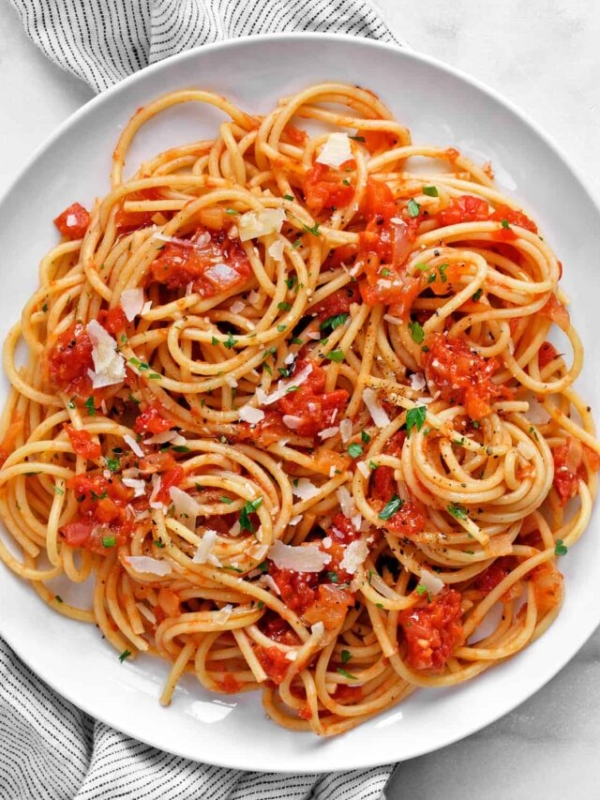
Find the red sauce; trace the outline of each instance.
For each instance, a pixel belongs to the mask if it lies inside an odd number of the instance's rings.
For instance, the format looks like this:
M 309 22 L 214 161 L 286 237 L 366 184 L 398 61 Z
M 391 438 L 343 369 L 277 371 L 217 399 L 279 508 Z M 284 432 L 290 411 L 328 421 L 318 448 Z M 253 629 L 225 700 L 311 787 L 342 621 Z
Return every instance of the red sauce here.
M 57 390 L 87 398 L 91 392 L 91 381 L 87 371 L 93 369 L 92 351 L 93 347 L 89 336 L 81 324 L 74 323 L 59 336 L 56 342 L 48 352 L 46 358 L 46 366 L 51 383 Z
M 422 355 L 422 362 L 428 380 L 433 381 L 439 389 L 444 400 L 464 405 L 467 413 L 474 420 L 480 419 L 491 412 L 491 403 L 498 398 L 510 398 L 513 392 L 507 388 L 493 383 L 491 377 L 499 369 L 499 363 L 493 358 L 484 358 L 471 350 L 464 336 L 449 339 L 445 334 L 437 333 L 428 337 L 427 344 L 430 350 Z
M 486 595 L 490 593 L 511 571 L 511 559 L 505 557 L 497 559 L 475 579 L 474 585 L 476 589 Z
M 541 346 L 538 352 L 538 361 L 540 369 L 543 369 L 549 363 L 557 357 L 558 353 L 556 349 L 553 344 L 546 340 Z
M 120 305 L 108 310 L 103 310 L 98 313 L 98 322 L 113 336 L 126 328 L 127 323 L 127 319 L 121 306 Z
M 361 297 L 357 282 L 351 282 L 341 289 L 334 292 L 322 301 L 313 306 L 310 310 L 311 314 L 315 314 L 321 322 L 333 316 L 349 312 L 352 303 L 360 303 Z
M 292 663 L 285 655 L 283 651 L 276 647 L 266 647 L 259 646 L 255 648 L 255 653 L 259 662 L 271 680 L 277 684 L 281 684 L 286 677 L 287 671 Z
M 127 212 L 122 207 L 117 213 L 115 219 L 116 226 L 119 233 L 127 233 L 140 228 L 146 227 L 152 223 L 152 218 L 156 213 L 155 211 Z M 138 201 L 157 200 L 164 199 L 160 188 L 151 187 L 128 195 L 125 199 L 128 201 Z
M 539 315 L 550 319 L 558 325 L 561 329 L 566 330 L 570 324 L 570 316 L 568 310 L 560 302 L 553 293 L 547 302 L 538 312 Z
M 157 282 L 164 285 L 169 289 L 181 289 L 192 283 L 192 288 L 204 297 L 210 297 L 220 292 L 238 289 L 251 277 L 252 271 L 249 261 L 238 239 L 230 239 L 225 231 L 209 231 L 199 228 L 187 244 L 168 242 L 164 249 L 150 266 L 147 283 Z
M 407 662 L 412 669 L 423 670 L 442 671 L 447 661 L 452 655 L 456 647 L 461 645 L 464 640 L 462 624 L 461 595 L 457 590 L 445 589 L 428 602 L 422 599 L 417 606 L 399 612 L 398 620 L 403 630 L 408 647 Z
M 225 673 L 222 679 L 215 682 L 219 689 L 221 691 L 228 694 L 236 694 L 240 692 L 244 685 L 238 681 L 231 673 Z
M 269 565 L 269 573 L 279 588 L 282 601 L 292 610 L 300 616 L 316 601 L 319 582 L 319 573 L 311 572 L 300 572 L 279 568 L 270 560 Z
M 259 622 L 259 627 L 264 634 L 274 641 L 280 643 L 293 646 L 300 643 L 300 639 L 288 623 L 272 611 L 268 609 Z
M 146 408 L 137 418 L 134 425 L 134 430 L 137 434 L 146 432 L 156 434 L 164 432 L 175 426 L 174 423 L 162 416 L 162 406 L 157 403 L 153 403 Z
M 484 199 L 469 195 L 463 195 L 452 199 L 447 207 L 439 213 L 438 218 L 440 226 L 448 226 L 466 222 L 485 221 L 489 219 L 490 215 L 489 204 Z
M 594 451 L 585 445 L 579 446 L 574 443 L 573 439 L 569 438 L 565 444 L 556 446 L 552 450 L 554 465 L 554 473 L 553 484 L 559 496 L 560 504 L 564 505 L 570 499 L 576 496 L 578 492 L 578 480 L 587 480 L 589 471 L 596 472 L 600 467 L 600 456 Z
M 79 203 L 74 203 L 54 219 L 54 223 L 62 235 L 70 239 L 79 239 L 84 236 L 88 227 L 90 220 L 89 212 Z

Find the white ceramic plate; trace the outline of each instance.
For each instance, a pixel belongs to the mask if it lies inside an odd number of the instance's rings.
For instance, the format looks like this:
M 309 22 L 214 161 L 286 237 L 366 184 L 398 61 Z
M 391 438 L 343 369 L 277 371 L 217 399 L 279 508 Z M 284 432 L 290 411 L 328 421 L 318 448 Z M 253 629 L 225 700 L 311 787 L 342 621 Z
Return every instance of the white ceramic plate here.
M 542 133 L 498 96 L 445 66 L 411 52 L 358 39 L 317 35 L 281 35 L 234 41 L 186 53 L 142 71 L 88 104 L 61 128 L 36 155 L 2 201 L 0 327 L 2 339 L 36 285 L 38 260 L 57 239 L 51 219 L 74 200 L 88 205 L 107 190 L 111 150 L 124 123 L 137 108 L 163 92 L 193 85 L 221 92 L 251 112 L 266 112 L 279 97 L 321 80 L 340 80 L 362 84 L 378 93 L 419 142 L 455 147 L 483 162 L 491 158 L 500 186 L 528 208 L 564 264 L 564 288 L 575 300 L 572 314 L 588 350 L 585 374 L 577 385 L 595 409 L 600 407 L 598 355 L 591 347 L 600 337 L 598 252 L 600 248 L 600 213 L 576 175 Z M 515 658 L 456 689 L 419 691 L 404 704 L 336 740 L 319 740 L 316 736 L 286 732 L 265 718 L 258 697 L 211 696 L 191 677 L 182 683 L 169 710 L 157 703 L 166 667 L 148 656 L 123 665 L 95 628 L 64 619 L 44 606 L 31 589 L 2 567 L 0 578 L 0 633 L 40 677 L 82 709 L 136 738 L 191 759 L 244 769 L 304 772 L 349 769 L 406 759 L 442 747 L 487 725 L 530 696 L 556 674 L 581 647 L 600 621 L 596 587 L 600 566 L 600 541 L 597 512 L 585 537 L 560 563 L 567 580 L 565 605 L 557 622 L 540 640 Z M 220 117 L 216 111 L 187 104 L 151 123 L 135 145 L 129 166 L 133 172 L 138 159 L 173 145 L 213 135 Z M 1 402 L 7 393 L 3 382 Z

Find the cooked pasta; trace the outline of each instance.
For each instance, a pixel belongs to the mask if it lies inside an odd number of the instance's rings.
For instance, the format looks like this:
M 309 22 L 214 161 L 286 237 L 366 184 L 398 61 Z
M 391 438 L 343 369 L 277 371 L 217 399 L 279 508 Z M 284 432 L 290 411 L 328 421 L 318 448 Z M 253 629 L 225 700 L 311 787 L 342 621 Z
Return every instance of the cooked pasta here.
M 110 192 L 88 210 L 76 202 L 54 220 L 63 238 L 40 262 L 40 284 L 5 342 L 4 367 L 12 386 L 1 420 L 0 514 L 8 535 L 0 543 L 0 556 L 54 611 L 97 627 L 122 661 L 141 653 L 160 657 L 170 664 L 161 702 L 168 705 L 180 677 L 191 672 L 209 692 L 261 691 L 267 715 L 284 726 L 330 736 L 344 731 L 406 699 L 415 688 L 453 687 L 517 653 L 543 633 L 559 613 L 564 585 L 557 561 L 579 539 L 590 519 L 600 454 L 590 410 L 572 387 L 583 365 L 583 350 L 558 283 L 562 266 L 530 217 L 494 186 L 492 165 L 478 166 L 454 149 L 412 143 L 409 131 L 366 89 L 330 82 L 285 98 L 265 117 L 251 114 L 209 91 L 184 90 L 161 97 L 135 112 L 114 149 Z M 125 177 L 128 148 L 143 124 L 168 108 L 187 102 L 213 105 L 225 115 L 214 138 L 177 146 L 144 162 L 131 177 Z M 91 576 L 95 587 L 89 608 L 80 608 L 55 587 L 82 583 Z M 563 355 L 548 338 L 552 328 L 562 338 Z

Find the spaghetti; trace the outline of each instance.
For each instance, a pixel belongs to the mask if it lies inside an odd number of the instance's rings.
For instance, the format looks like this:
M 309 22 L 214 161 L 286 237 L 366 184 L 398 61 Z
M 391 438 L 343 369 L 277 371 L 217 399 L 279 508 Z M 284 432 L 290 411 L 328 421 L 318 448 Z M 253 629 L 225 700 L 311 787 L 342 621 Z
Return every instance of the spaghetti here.
M 494 188 L 492 167 L 479 167 L 453 149 L 414 145 L 408 132 L 370 91 L 334 83 L 314 86 L 283 100 L 266 117 L 251 116 L 222 97 L 192 89 L 169 94 L 136 111 L 114 150 L 110 192 L 89 211 L 76 203 L 54 220 L 64 238 L 40 262 L 40 285 L 6 340 L 3 365 L 13 387 L 1 421 L 0 513 L 12 543 L 0 542 L 1 559 L 60 614 L 95 624 L 124 660 L 141 652 L 161 657 L 171 664 L 161 701 L 168 705 L 180 676 L 190 672 L 211 692 L 262 690 L 266 712 L 282 726 L 329 735 L 343 732 L 406 698 L 417 687 L 454 686 L 517 653 L 545 631 L 559 612 L 564 586 L 556 561 L 582 535 L 591 514 L 600 450 L 589 409 L 571 387 L 582 367 L 583 351 L 558 283 L 562 267 L 532 220 Z M 175 147 L 145 162 L 131 179 L 122 177 L 129 145 L 141 127 L 156 114 L 185 101 L 211 104 L 228 116 L 215 139 Z M 56 593 L 56 579 L 79 584 L 93 575 L 93 605 L 83 610 Z M 572 356 L 565 358 L 548 339 L 550 328 L 560 331 Z M 17 362 L 19 342 L 29 351 L 25 365 Z

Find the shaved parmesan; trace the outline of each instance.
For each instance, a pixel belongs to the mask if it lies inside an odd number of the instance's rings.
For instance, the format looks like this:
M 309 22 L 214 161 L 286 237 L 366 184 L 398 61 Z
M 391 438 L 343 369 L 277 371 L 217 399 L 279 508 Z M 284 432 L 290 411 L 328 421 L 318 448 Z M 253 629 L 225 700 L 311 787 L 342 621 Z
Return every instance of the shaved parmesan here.
M 426 387 L 426 381 L 424 375 L 421 373 L 415 373 L 410 376 L 410 382 L 411 388 L 415 391 L 420 391 Z
M 365 461 L 359 461 L 356 465 L 358 470 L 364 477 L 368 479 L 370 475 L 370 469 L 368 465 Z
M 122 382 L 126 375 L 124 358 L 117 351 L 117 341 L 95 320 L 91 320 L 85 327 L 92 343 L 92 357 L 94 365 L 94 370 L 87 370 L 92 382 L 92 388 L 100 388 Z
M 349 138 L 347 134 L 342 132 L 335 132 L 330 134 L 319 155 L 316 159 L 316 162 L 334 167 L 338 167 L 353 157 Z
M 340 428 L 337 426 L 333 426 L 320 431 L 318 435 L 320 439 L 324 440 L 330 438 L 334 436 L 339 432 Z
M 320 489 L 310 482 L 310 480 L 306 478 L 302 478 L 298 480 L 297 485 L 292 485 L 292 493 L 297 496 L 302 500 L 307 500 L 318 495 L 320 491 Z
M 331 560 L 331 555 L 322 551 L 317 545 L 313 545 L 291 546 L 283 544 L 280 540 L 276 540 L 270 548 L 268 552 L 268 558 L 273 561 L 278 568 L 283 569 L 288 569 L 299 572 L 320 572 Z
M 176 518 L 192 531 L 196 530 L 196 518 L 201 510 L 197 502 L 186 492 L 174 486 L 169 488 L 169 494 L 174 505 Z
M 141 615 L 145 617 L 152 625 L 156 625 L 157 621 L 155 616 L 153 612 L 142 603 L 138 602 L 136 606 Z
M 323 622 L 320 621 L 311 626 L 311 634 L 319 639 L 322 639 L 325 633 L 325 627 Z
M 279 261 L 283 261 L 284 245 L 283 241 L 280 239 L 271 244 L 268 249 L 268 253 L 274 260 Z
M 245 309 L 246 305 L 243 301 L 238 299 L 230 306 L 230 310 L 232 313 L 239 314 Z
M 212 265 L 204 271 L 204 276 L 208 278 L 218 285 L 221 290 L 227 287 L 227 285 L 237 282 L 240 276 L 236 270 L 230 266 L 224 263 L 218 263 Z
M 422 568 L 420 575 L 420 582 L 432 595 L 436 595 L 445 587 L 445 583 L 437 576 L 426 569 Z
M 307 380 L 313 369 L 313 365 L 309 362 L 298 374 L 286 382 L 279 381 L 277 390 L 268 395 L 260 387 L 256 391 L 256 396 L 260 405 L 269 405 L 279 400 L 284 397 L 290 388 L 299 386 Z
M 150 311 L 152 306 L 152 302 L 153 301 L 149 300 L 144 303 L 141 313 L 142 316 Z
M 385 410 L 380 404 L 374 391 L 369 386 L 363 390 L 363 400 L 376 426 L 382 428 L 390 424 L 390 420 Z
M 354 540 L 345 549 L 343 557 L 340 565 L 341 569 L 353 575 L 358 568 L 362 565 L 368 556 L 369 550 L 366 541 L 362 540 Z
M 137 316 L 141 314 L 144 306 L 144 292 L 142 287 L 138 287 L 136 288 L 128 289 L 123 291 L 120 298 L 120 303 L 123 310 L 128 321 L 132 321 Z
M 171 566 L 165 561 L 146 556 L 123 556 L 122 561 L 136 572 L 141 573 L 153 574 L 159 576 L 166 576 L 172 572 Z
M 352 496 L 345 486 L 340 486 L 337 490 L 336 494 L 343 514 L 346 518 L 351 518 L 356 512 L 354 501 Z
M 218 624 L 223 624 L 228 620 L 232 613 L 234 608 L 232 604 L 227 604 L 214 614 L 213 621 Z
M 285 414 L 287 415 L 283 415 L 282 420 L 285 426 L 292 430 L 298 430 L 305 420 L 301 417 Z
M 392 285 L 392 281 L 388 279 L 379 279 L 377 282 L 377 287 L 384 290 L 391 289 Z
M 353 434 L 353 427 L 351 419 L 345 419 L 340 422 L 339 428 L 341 435 L 342 440 L 345 444 L 352 436 Z
M 248 295 L 248 300 L 252 305 L 256 305 L 260 300 L 260 295 L 256 290 L 252 290 Z
M 527 397 L 529 404 L 529 409 L 524 415 L 528 421 L 536 425 L 542 425 L 547 423 L 551 418 L 550 416 L 541 403 L 533 396 Z
M 127 443 L 134 454 L 141 458 L 143 458 L 145 454 L 143 450 L 140 446 L 138 442 L 129 434 L 125 434 L 123 437 L 124 441 Z
M 127 478 L 126 477 L 122 479 L 122 483 L 129 488 L 133 488 L 135 492 L 134 497 L 140 497 L 145 495 L 145 481 L 141 479 Z
M 279 232 L 286 218 L 284 209 L 280 208 L 273 209 L 264 209 L 259 212 L 249 211 L 240 216 L 239 221 L 239 226 L 240 240 L 244 242 L 254 238 L 273 233 Z
M 192 559 L 193 563 L 201 564 L 206 562 L 217 539 L 217 534 L 214 530 L 207 529 L 204 534 L 200 543 L 197 548 L 195 553 Z
M 144 441 L 144 444 L 163 444 L 168 442 L 172 442 L 178 435 L 176 431 L 172 430 L 168 430 L 155 434 Z
M 386 321 L 390 323 L 398 325 L 402 325 L 402 321 L 400 318 L 393 316 L 389 314 L 385 314 L 383 318 Z
M 232 376 L 226 376 L 225 380 L 228 386 L 232 388 L 236 388 L 238 385 L 238 381 Z
M 240 420 L 252 424 L 256 424 L 262 421 L 265 416 L 265 412 L 250 405 L 244 405 L 238 411 Z

